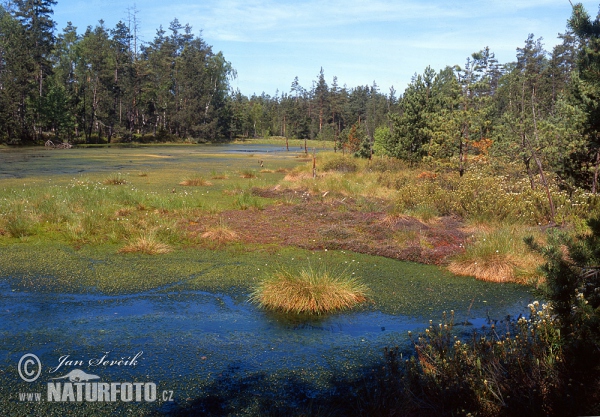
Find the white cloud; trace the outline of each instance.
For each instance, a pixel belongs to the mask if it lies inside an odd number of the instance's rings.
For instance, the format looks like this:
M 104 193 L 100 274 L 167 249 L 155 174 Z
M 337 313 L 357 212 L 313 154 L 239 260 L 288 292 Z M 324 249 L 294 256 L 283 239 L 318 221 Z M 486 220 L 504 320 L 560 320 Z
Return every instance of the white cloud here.
M 384 22 L 402 22 L 426 17 L 436 19 L 458 17 L 456 9 L 407 1 L 370 1 L 356 0 L 325 2 L 312 0 L 301 2 L 279 2 L 271 0 L 226 0 L 186 6 L 164 8 L 164 12 L 179 13 L 181 21 L 189 21 L 202 27 L 206 35 L 217 40 L 257 42 L 269 42 L 286 39 L 290 34 L 310 33 L 310 31 L 332 30 L 332 28 L 354 26 L 360 30 L 362 25 Z
M 177 17 L 182 24 L 189 23 L 197 35 L 201 29 L 203 39 L 217 50 L 221 50 L 239 73 L 238 83 L 243 92 L 287 90 L 294 76 L 299 75 L 308 88 L 322 65 L 329 76 L 338 75 L 340 84 L 357 85 L 377 81 L 384 91 L 393 83 L 400 92 L 415 72 L 421 72 L 429 64 L 437 70 L 446 65 L 462 64 L 471 53 L 488 45 L 502 63 L 514 60 L 516 48 L 522 46 L 529 32 L 543 38 L 548 51 L 557 43 L 556 35 L 564 30 L 572 8 L 567 0 L 467 0 L 459 1 L 437 0 L 205 0 L 182 0 L 166 3 L 161 0 L 147 0 L 138 7 L 143 39 L 150 42 L 160 24 L 168 31 L 169 22 Z M 93 25 L 103 16 L 109 28 L 126 15 L 127 6 L 114 0 L 85 2 L 91 8 L 86 12 L 81 11 L 82 0 L 59 0 L 61 21 L 72 20 L 82 31 L 88 23 Z M 592 16 L 599 5 L 594 1 L 588 0 L 583 4 Z

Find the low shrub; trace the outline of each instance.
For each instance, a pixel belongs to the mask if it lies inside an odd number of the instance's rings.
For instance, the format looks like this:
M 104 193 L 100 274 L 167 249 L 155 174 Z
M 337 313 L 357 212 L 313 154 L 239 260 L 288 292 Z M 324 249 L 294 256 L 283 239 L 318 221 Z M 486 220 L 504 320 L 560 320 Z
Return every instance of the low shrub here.
M 430 326 L 415 338 L 409 332 L 415 355 L 404 361 L 399 348 L 386 349 L 384 353 L 385 364 L 381 376 L 382 395 L 376 399 L 377 405 L 390 404 L 385 408 L 388 415 L 485 416 L 534 416 L 597 415 L 600 400 L 600 296 L 598 291 L 600 278 L 600 219 L 588 220 L 590 233 L 573 237 L 559 231 L 551 230 L 546 244 L 537 243 L 531 236 L 526 244 L 544 258 L 546 262 L 540 269 L 545 279 L 545 305 L 536 301 L 528 305 L 530 313 L 516 318 L 492 322 L 480 331 L 460 333 L 454 325 L 453 312 L 436 326 L 430 320 Z
M 409 169 L 407 163 L 399 159 L 387 157 L 374 157 L 370 162 L 368 166 L 369 170 L 382 173 L 387 171 L 392 172 L 398 172 Z
M 430 326 L 416 338 L 410 335 L 416 355 L 402 362 L 398 349 L 387 349 L 384 354 L 389 375 L 395 375 L 399 384 L 396 395 L 402 397 L 402 407 L 406 410 L 416 410 L 410 415 L 471 415 L 486 416 L 559 415 L 565 411 L 558 394 L 562 386 L 560 370 L 565 360 L 557 317 L 549 305 L 536 302 L 529 305 L 530 316 L 492 325 L 480 332 L 474 332 L 467 339 L 459 338 L 454 327 L 453 311 L 436 326 L 430 320 Z
M 359 169 L 359 165 L 358 161 L 354 158 L 347 156 L 336 156 L 329 159 L 325 159 L 321 164 L 320 169 L 324 171 L 350 172 L 355 172 Z
M 508 221 L 529 224 L 547 224 L 551 219 L 548 201 L 544 190 L 540 187 L 534 190 L 525 178 L 517 180 L 504 176 L 492 175 L 486 172 L 473 170 L 460 177 L 456 173 L 438 174 L 424 171 L 412 178 L 405 173 L 394 174 L 390 173 L 379 174 L 380 181 L 386 186 L 398 189 L 396 204 L 400 210 L 408 211 L 418 206 L 428 205 L 442 215 L 456 215 L 468 220 L 483 222 L 497 222 Z M 553 185 L 552 194 L 558 205 L 556 221 L 563 221 L 574 214 L 573 206 L 579 214 L 582 209 L 576 204 L 584 204 L 585 196 L 580 196 L 581 203 L 568 203 L 569 199 Z

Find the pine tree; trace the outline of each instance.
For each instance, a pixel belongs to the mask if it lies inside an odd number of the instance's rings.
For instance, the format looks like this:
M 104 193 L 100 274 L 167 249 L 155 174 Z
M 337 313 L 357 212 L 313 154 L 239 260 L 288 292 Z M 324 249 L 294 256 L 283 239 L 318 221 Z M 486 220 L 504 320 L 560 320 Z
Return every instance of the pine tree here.
M 578 77 L 579 81 L 576 85 L 576 96 L 585 114 L 584 131 L 586 135 L 588 154 L 588 163 L 593 166 L 592 192 L 597 194 L 600 169 L 600 52 L 600 20 L 598 16 L 593 22 L 581 4 L 576 4 L 573 8 L 573 13 L 568 23 L 578 37 L 581 45 L 578 58 Z
M 27 49 L 23 47 L 26 41 L 26 31 L 24 26 L 8 12 L 0 6 L 0 139 L 4 138 L 11 143 L 17 143 L 29 136 L 30 128 L 27 122 L 30 113 L 28 107 L 29 102 L 28 98 L 32 90 L 35 90 L 35 84 L 30 81 L 35 68 L 33 60 Z
M 16 0 L 17 10 L 16 16 L 25 27 L 26 35 L 26 45 L 24 45 L 30 52 L 36 65 L 35 74 L 36 81 L 39 86 L 39 95 L 43 96 L 43 80 L 50 73 L 52 68 L 50 64 L 49 56 L 53 48 L 55 39 L 53 34 L 55 23 L 50 17 L 53 13 L 52 6 L 56 5 L 58 1 L 52 0 Z
M 318 134 L 322 131 L 324 123 L 324 118 L 328 113 L 328 102 L 329 90 L 327 84 L 325 80 L 323 68 L 321 67 L 316 85 L 314 94 L 316 101 L 318 117 Z

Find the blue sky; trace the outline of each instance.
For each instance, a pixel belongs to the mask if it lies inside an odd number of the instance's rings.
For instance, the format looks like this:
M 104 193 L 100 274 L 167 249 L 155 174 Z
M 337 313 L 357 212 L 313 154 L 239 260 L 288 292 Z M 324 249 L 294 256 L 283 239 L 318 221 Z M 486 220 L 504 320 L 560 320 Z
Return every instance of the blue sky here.
M 60 31 L 70 20 L 82 34 L 88 25 L 95 26 L 101 18 L 110 29 L 120 20 L 126 21 L 129 9 L 137 8 L 141 40 L 151 42 L 160 24 L 166 29 L 174 18 L 191 25 L 194 34 L 199 35 L 216 51 L 222 51 L 226 59 L 231 62 L 238 75 L 231 85 L 246 95 L 281 92 L 288 92 L 295 75 L 304 88 L 309 88 L 323 66 L 327 82 L 331 84 L 334 75 L 341 86 L 371 85 L 375 80 L 382 93 L 388 93 L 391 85 L 401 94 L 415 73 L 421 73 L 428 65 L 437 70 L 449 65 L 463 65 L 470 54 L 488 46 L 501 63 L 515 61 L 516 47 L 522 47 L 529 33 L 542 38 L 547 51 L 558 43 L 557 34 L 566 31 L 566 21 L 572 12 L 569 0 L 465 0 L 461 1 L 423 0 L 292 0 L 188 0 L 166 1 L 150 0 L 128 3 L 121 0 L 59 0 L 54 9 L 54 18 Z M 598 2 L 582 1 L 586 9 L 593 17 L 598 13 Z

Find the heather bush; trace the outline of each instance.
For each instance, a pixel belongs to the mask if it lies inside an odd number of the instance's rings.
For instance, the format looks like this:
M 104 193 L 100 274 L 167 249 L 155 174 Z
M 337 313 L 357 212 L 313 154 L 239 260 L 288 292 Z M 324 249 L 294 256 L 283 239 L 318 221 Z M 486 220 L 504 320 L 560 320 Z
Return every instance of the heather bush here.
M 351 157 L 347 156 L 340 157 L 328 158 L 324 160 L 320 167 L 324 171 L 350 172 L 356 172 L 359 168 L 359 164 L 357 160 Z
M 528 246 L 543 256 L 546 262 L 540 269 L 546 280 L 544 303 L 534 302 L 529 305 L 529 313 L 514 319 L 492 322 L 489 326 L 469 334 L 459 332 L 455 325 L 452 313 L 435 326 L 432 321 L 425 332 L 415 337 L 411 336 L 415 355 L 404 361 L 398 349 L 386 349 L 384 378 L 387 382 L 385 399 L 379 399 L 394 404 L 403 415 L 540 416 L 598 415 L 600 399 L 600 254 L 600 220 L 594 219 L 588 221 L 590 233 L 573 237 L 561 232 L 551 232 L 545 245 L 535 242 L 533 238 L 526 239 Z M 390 384 L 395 381 L 396 389 L 391 389 Z M 388 410 L 390 416 L 396 411 Z
M 489 328 L 473 332 L 469 337 L 459 337 L 455 329 L 453 311 L 435 326 L 432 321 L 423 334 L 411 338 L 415 351 L 415 356 L 403 362 L 397 360 L 397 351 L 391 350 L 386 351 L 386 363 L 393 373 L 402 376 L 402 392 L 406 395 L 404 407 L 425 412 L 433 411 L 432 415 L 481 415 L 486 416 L 509 415 L 543 415 L 554 414 L 560 407 L 556 402 L 555 394 L 562 384 L 559 371 L 564 360 L 557 318 L 549 305 L 536 302 L 529 305 L 529 317 L 493 324 Z

